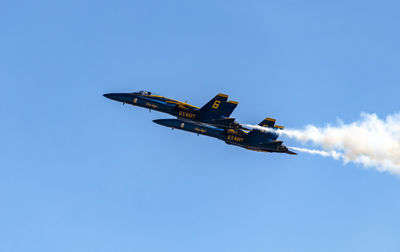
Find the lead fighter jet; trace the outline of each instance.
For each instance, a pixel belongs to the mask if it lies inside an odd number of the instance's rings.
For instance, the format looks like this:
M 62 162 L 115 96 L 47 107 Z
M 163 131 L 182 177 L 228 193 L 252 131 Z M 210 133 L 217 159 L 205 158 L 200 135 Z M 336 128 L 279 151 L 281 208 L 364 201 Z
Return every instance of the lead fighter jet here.
M 138 91 L 140 92 L 126 93 L 112 93 L 104 94 L 105 97 L 116 101 L 154 110 L 166 113 L 176 117 L 181 120 L 186 121 L 214 126 L 219 128 L 246 129 L 234 120 L 236 119 L 229 117 L 239 102 L 232 101 L 228 101 L 228 95 L 222 94 L 218 94 L 201 108 L 192 105 L 152 93 L 148 91 Z

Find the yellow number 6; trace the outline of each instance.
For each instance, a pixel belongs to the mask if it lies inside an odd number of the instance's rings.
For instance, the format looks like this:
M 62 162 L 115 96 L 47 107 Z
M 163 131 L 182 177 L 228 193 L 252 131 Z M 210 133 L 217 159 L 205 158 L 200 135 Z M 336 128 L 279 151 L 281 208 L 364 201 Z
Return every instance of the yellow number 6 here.
M 217 109 L 219 106 L 221 102 L 218 100 L 217 100 L 213 103 L 212 107 L 213 109 Z

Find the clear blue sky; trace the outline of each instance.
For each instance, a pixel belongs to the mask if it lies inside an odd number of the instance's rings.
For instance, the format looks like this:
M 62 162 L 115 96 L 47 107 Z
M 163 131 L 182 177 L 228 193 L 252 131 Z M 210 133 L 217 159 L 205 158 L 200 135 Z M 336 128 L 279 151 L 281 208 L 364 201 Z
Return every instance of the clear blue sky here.
M 377 113 L 380 117 L 399 111 L 400 75 L 399 1 L 57 1 L 4 1 L 0 1 L 0 81 L 1 85 L 0 204 L 0 251 L 67 251 L 172 251 L 364 251 L 400 251 L 400 179 L 355 165 L 306 154 L 296 156 L 251 152 L 207 137 L 176 131 L 154 124 L 151 120 L 170 116 L 122 104 L 103 98 L 102 93 L 133 91 L 144 89 L 201 106 L 217 93 L 225 93 L 240 103 L 233 116 L 243 123 L 257 123 L 267 116 L 277 118 L 279 124 L 295 129 L 310 123 L 322 126 L 339 118 L 347 122 L 358 119 L 360 112 Z

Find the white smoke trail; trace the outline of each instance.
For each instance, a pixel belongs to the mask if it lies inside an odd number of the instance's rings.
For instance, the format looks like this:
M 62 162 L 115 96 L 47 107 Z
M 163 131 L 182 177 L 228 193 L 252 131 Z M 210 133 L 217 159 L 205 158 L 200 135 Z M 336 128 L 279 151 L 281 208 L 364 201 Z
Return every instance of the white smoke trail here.
M 296 147 L 287 147 L 293 150 L 300 151 L 298 152 L 303 152 L 315 155 L 315 154 L 318 155 L 325 157 L 331 157 L 337 160 L 341 159 L 343 158 L 343 154 L 335 151 L 324 151 L 311 149 Z
M 328 125 L 324 127 L 317 127 L 313 125 L 309 125 L 302 129 L 288 129 L 275 131 L 280 135 L 295 139 L 302 142 L 303 144 L 310 143 L 322 148 L 324 150 L 313 150 L 301 148 L 297 148 L 297 150 L 313 154 L 332 157 L 336 159 L 342 159 L 345 163 L 349 162 L 353 162 L 361 164 L 367 168 L 372 167 L 379 171 L 383 171 L 398 175 L 400 175 L 400 114 L 389 115 L 383 120 L 379 118 L 376 114 L 361 113 L 361 119 L 357 121 L 347 124 L 339 121 L 338 125 L 334 126 Z M 256 128 L 265 131 L 271 131 L 271 129 L 253 125 L 246 125 L 249 127 Z

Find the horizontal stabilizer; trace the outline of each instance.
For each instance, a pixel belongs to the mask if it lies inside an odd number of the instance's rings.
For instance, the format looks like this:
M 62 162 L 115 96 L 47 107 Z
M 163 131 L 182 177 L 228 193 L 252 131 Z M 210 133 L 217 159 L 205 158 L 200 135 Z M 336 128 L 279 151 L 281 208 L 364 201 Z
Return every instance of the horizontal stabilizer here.
M 292 155 L 297 155 L 297 153 L 293 152 L 288 149 L 288 147 L 284 146 L 282 141 L 273 141 L 268 143 L 267 143 L 263 146 L 270 148 L 275 149 L 276 152 L 285 153 Z
M 265 143 L 264 146 L 272 149 L 279 149 L 280 147 L 281 145 L 282 147 L 283 142 L 281 141 L 270 141 L 272 142 Z
M 276 120 L 277 119 L 270 118 L 265 118 L 261 123 L 260 121 L 259 126 L 266 127 L 274 127 Z

